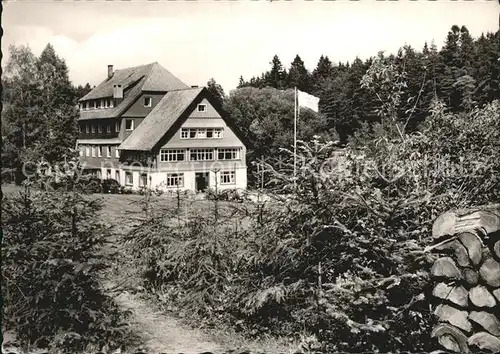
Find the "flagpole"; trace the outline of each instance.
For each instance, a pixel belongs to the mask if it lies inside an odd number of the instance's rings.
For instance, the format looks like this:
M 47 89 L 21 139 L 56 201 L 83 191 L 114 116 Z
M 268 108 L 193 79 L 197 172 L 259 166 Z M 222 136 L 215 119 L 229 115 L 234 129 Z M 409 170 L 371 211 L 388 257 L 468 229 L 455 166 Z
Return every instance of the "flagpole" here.
M 294 104 L 294 176 L 294 187 L 296 187 L 296 164 L 297 146 L 297 136 L 296 138 L 297 132 L 297 89 L 298 88 L 294 87 L 294 97 L 295 95 Z

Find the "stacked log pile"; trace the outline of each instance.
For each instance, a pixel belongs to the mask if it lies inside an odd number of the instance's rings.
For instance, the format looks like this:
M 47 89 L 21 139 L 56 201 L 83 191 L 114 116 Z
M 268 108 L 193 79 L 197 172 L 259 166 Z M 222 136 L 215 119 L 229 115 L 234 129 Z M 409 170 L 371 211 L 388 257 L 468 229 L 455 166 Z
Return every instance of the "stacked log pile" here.
M 435 262 L 431 270 L 431 274 L 435 282 L 433 293 L 436 304 L 434 312 L 439 322 L 430 334 L 446 349 L 450 351 L 466 353 L 477 351 L 500 352 L 500 204 L 472 210 L 462 210 L 446 213 L 437 218 L 433 226 L 433 236 L 435 243 L 427 249 L 442 254 Z

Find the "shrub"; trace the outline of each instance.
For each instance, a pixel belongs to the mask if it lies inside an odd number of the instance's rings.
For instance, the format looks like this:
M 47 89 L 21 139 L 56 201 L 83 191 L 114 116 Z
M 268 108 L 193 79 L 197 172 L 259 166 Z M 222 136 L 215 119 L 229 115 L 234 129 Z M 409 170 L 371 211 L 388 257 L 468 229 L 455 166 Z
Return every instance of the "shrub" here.
M 405 130 L 405 120 L 399 116 L 400 89 L 384 88 L 392 103 L 382 106 L 380 122 L 360 131 L 345 149 L 339 149 L 336 144 L 315 139 L 307 143 L 299 141 L 299 170 L 296 178 L 290 175 L 293 165 L 293 152 L 284 150 L 281 170 L 267 164 L 276 198 L 256 209 L 241 207 L 238 217 L 248 219 L 248 228 L 228 227 L 229 221 L 214 222 L 205 215 L 191 215 L 187 223 L 173 226 L 169 215 L 149 220 L 132 234 L 134 249 L 144 266 L 146 284 L 171 306 L 176 306 L 213 325 L 220 321 L 237 327 L 251 335 L 268 332 L 285 335 L 303 332 L 319 341 L 317 347 L 326 352 L 347 351 L 431 351 L 437 347 L 429 338 L 434 319 L 430 310 L 431 286 L 427 272 L 434 258 L 422 251 L 430 242 L 432 222 L 440 214 L 450 209 L 500 202 L 499 160 L 500 148 L 500 104 L 496 101 L 482 109 L 474 108 L 465 113 L 448 113 L 443 103 L 435 102 L 430 109 L 429 119 L 410 135 Z M 392 68 L 382 68 L 377 61 L 369 73 L 376 79 L 363 81 L 365 85 L 375 85 L 378 80 L 389 86 Z
M 133 337 L 124 321 L 125 317 L 111 299 L 100 290 L 98 274 L 109 265 L 101 250 L 104 245 L 108 229 L 98 221 L 99 202 L 79 194 L 62 191 L 33 191 L 27 183 L 24 191 L 17 196 L 4 198 L 2 206 L 2 215 L 4 238 L 2 253 L 2 288 L 5 305 L 4 327 L 14 330 L 23 345 L 59 347 L 74 353 L 82 350 L 95 351 L 104 345 L 114 348 L 127 344 Z
M 104 193 L 108 193 L 117 194 L 122 193 L 123 189 L 124 189 L 117 180 L 111 179 L 106 179 L 102 181 L 102 192 Z

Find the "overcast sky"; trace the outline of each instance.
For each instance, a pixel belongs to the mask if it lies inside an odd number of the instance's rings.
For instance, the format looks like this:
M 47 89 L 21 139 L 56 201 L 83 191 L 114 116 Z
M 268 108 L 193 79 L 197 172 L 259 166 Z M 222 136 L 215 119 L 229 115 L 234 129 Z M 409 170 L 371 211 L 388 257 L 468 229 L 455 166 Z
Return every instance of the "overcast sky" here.
M 499 25 L 499 4 L 492 0 L 458 1 L 440 0 L 436 2 L 403 0 L 386 2 L 363 0 L 356 2 L 343 0 L 331 1 L 252 1 L 247 0 L 231 1 L 198 0 L 192 1 L 92 1 L 17 0 L 4 3 L 2 20 L 4 32 L 2 48 L 5 57 L 9 45 L 29 45 L 37 56 L 49 41 L 66 61 L 70 77 L 75 84 L 97 84 L 105 78 L 108 63 L 120 68 L 150 63 L 156 61 L 189 85 L 204 85 L 213 76 L 227 92 L 236 87 L 240 75 L 247 79 L 269 69 L 272 56 L 277 53 L 287 68 L 296 54 L 300 55 L 309 70 L 313 70 L 321 54 L 328 55 L 332 61 L 352 61 L 356 56 L 367 58 L 382 50 L 393 52 L 406 43 L 420 49 L 426 41 L 435 41 L 440 48 L 452 24 L 466 25 L 474 38 L 487 31 L 496 32 Z

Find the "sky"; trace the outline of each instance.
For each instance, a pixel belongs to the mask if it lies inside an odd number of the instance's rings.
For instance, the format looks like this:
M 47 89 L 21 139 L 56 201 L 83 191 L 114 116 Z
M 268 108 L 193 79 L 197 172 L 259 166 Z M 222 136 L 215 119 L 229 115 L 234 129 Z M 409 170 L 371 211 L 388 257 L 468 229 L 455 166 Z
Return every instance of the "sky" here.
M 192 1 L 102 0 L 13 0 L 3 3 L 2 23 L 4 32 L 2 40 L 3 66 L 6 59 L 9 45 L 28 45 L 37 56 L 49 42 L 60 57 L 64 58 L 68 66 L 70 78 L 75 85 L 89 83 L 95 86 L 106 78 L 108 64 L 113 64 L 115 69 L 157 62 L 187 84 L 203 86 L 212 77 L 228 92 L 237 86 L 240 74 L 247 80 L 268 70 L 272 58 L 276 53 L 287 68 L 298 53 L 308 69 L 312 71 L 321 55 L 327 55 L 334 62 L 352 61 L 357 55 L 363 59 L 376 55 L 378 51 L 394 52 L 405 43 L 421 50 L 425 42 L 434 40 L 437 46 L 441 47 L 452 24 L 465 25 L 475 38 L 485 32 L 496 32 L 499 27 L 499 5 L 495 0 L 382 1 L 369 0 L 303 1 L 196 0 Z

